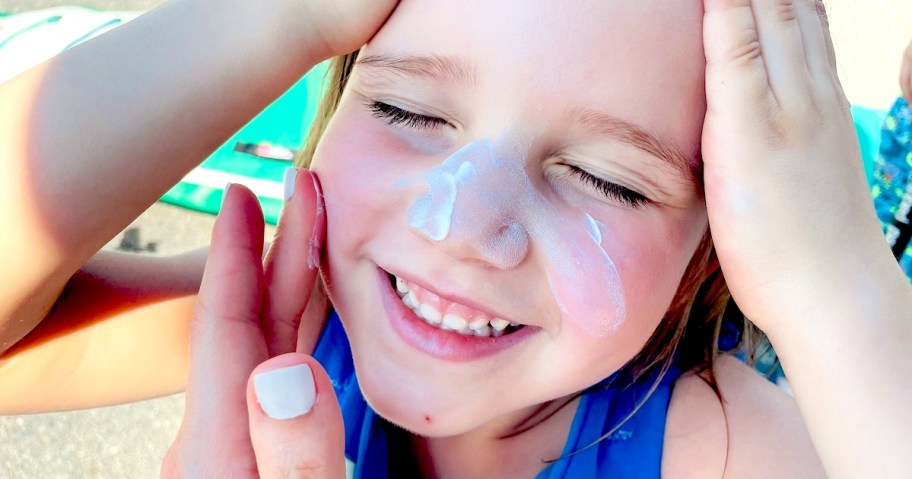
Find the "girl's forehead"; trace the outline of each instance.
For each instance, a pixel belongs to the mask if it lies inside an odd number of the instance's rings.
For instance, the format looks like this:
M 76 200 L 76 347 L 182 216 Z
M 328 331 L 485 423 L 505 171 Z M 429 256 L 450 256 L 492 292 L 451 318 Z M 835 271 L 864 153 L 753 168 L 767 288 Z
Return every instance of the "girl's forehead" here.
M 532 109 L 546 117 L 553 107 L 567 108 L 588 107 L 648 128 L 658 134 L 673 138 L 684 151 L 697 148 L 705 105 L 704 76 L 705 62 L 702 47 L 702 7 L 700 1 L 660 0 L 496 0 L 403 0 L 393 15 L 364 51 L 371 55 L 417 56 L 451 59 L 469 73 L 478 98 L 510 107 Z

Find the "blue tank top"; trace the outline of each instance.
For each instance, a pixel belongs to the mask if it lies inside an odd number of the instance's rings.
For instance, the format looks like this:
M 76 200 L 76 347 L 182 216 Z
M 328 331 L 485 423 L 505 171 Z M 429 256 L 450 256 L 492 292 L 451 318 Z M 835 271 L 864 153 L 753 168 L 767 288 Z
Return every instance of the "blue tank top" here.
M 541 479 L 608 477 L 615 478 L 659 478 L 666 416 L 674 382 L 681 373 L 677 368 L 671 368 L 660 381 L 656 389 L 629 420 L 624 420 L 648 392 L 658 376 L 657 372 L 632 384 L 612 376 L 582 394 L 560 459 L 550 465 L 536 476 Z M 359 479 L 384 479 L 390 477 L 388 426 L 367 404 L 361 393 L 355 373 L 349 344 L 338 316 L 333 312 L 326 325 L 314 353 L 329 374 L 339 401 L 344 420 L 346 458 L 355 464 L 350 476 Z M 605 439 L 599 439 L 623 421 L 622 426 Z

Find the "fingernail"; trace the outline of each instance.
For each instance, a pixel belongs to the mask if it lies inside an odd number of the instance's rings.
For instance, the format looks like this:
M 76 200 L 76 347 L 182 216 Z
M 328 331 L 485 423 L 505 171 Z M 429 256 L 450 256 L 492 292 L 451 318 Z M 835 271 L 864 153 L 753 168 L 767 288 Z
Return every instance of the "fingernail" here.
M 284 177 L 284 200 L 287 201 L 293 196 L 295 188 L 295 181 L 297 174 L 297 169 L 293 167 L 290 167 L 285 170 Z
M 315 385 L 312 371 L 307 364 L 302 364 L 259 373 L 254 376 L 254 384 L 257 400 L 265 414 L 271 418 L 281 420 L 291 419 L 305 414 L 311 410 L 315 404 L 316 394 Z
M 224 188 L 223 189 L 223 194 L 221 199 L 220 206 L 219 210 L 221 210 L 228 195 L 229 190 L 233 184 L 232 182 L 228 182 Z
M 315 175 L 310 173 L 316 195 L 316 210 L 314 218 L 314 227 L 309 244 L 308 266 L 311 270 L 316 269 L 320 266 L 320 255 L 322 244 L 322 238 L 321 229 L 324 223 L 324 219 L 325 211 L 322 190 Z

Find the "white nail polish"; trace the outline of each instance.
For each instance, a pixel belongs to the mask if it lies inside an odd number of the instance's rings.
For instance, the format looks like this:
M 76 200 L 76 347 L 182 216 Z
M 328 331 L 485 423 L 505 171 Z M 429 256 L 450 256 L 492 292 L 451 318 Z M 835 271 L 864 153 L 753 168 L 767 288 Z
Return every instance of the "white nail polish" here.
M 230 187 L 234 184 L 231 182 L 227 182 L 227 183 L 223 189 L 221 200 L 220 204 L 219 211 L 223 208 L 226 197 L 227 198 Z
M 287 201 L 293 196 L 295 187 L 295 181 L 297 174 L 297 169 L 292 167 L 285 169 L 284 180 L 284 200 Z
M 312 372 L 308 365 L 301 364 L 293 366 L 259 373 L 254 376 L 254 384 L 257 400 L 263 410 L 269 418 L 282 420 L 298 417 L 310 411 L 314 405 L 316 397 L 315 385 Z

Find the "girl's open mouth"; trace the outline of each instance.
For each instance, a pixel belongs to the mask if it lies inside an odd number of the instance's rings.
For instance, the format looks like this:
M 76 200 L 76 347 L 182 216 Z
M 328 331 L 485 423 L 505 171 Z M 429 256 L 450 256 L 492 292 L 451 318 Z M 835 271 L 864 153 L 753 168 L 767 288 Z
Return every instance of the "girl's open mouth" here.
M 446 331 L 452 331 L 467 336 L 490 337 L 498 337 L 515 332 L 524 326 L 501 318 L 492 317 L 488 314 L 462 304 L 442 298 L 436 294 L 415 284 L 389 273 L 391 283 L 403 303 L 428 324 Z
M 407 344 L 433 357 L 450 361 L 463 361 L 479 359 L 493 355 L 510 348 L 533 336 L 541 328 L 511 322 L 475 308 L 440 296 L 427 288 L 378 268 L 378 276 L 383 306 L 392 327 Z

